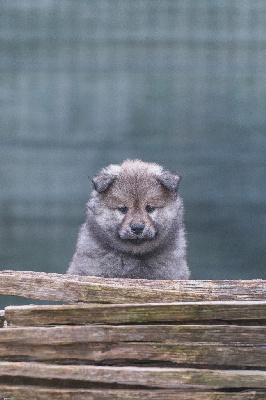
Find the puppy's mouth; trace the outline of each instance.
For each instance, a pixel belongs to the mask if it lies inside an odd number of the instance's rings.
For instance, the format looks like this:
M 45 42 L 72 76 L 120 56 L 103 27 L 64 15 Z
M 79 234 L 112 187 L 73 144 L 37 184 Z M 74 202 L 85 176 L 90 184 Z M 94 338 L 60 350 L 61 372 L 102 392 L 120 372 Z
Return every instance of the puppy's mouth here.
M 155 238 L 141 238 L 135 237 L 137 238 L 124 238 L 126 239 L 120 238 L 124 241 L 123 242 L 131 244 L 138 246 L 139 246 L 144 243 L 150 241 L 154 239 Z
M 140 234 L 138 235 L 131 232 L 119 232 L 118 235 L 119 239 L 123 242 L 129 244 L 137 246 L 141 246 L 143 244 L 154 240 L 157 234 L 157 232 L 147 232 L 144 234 Z

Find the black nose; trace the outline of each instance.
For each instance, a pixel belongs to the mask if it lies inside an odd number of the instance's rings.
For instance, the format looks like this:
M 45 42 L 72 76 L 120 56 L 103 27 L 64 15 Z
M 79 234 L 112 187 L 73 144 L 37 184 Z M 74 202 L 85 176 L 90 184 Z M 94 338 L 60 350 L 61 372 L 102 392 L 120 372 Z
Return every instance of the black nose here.
M 140 223 L 135 223 L 131 225 L 131 230 L 135 233 L 133 234 L 140 235 L 144 229 L 145 225 Z

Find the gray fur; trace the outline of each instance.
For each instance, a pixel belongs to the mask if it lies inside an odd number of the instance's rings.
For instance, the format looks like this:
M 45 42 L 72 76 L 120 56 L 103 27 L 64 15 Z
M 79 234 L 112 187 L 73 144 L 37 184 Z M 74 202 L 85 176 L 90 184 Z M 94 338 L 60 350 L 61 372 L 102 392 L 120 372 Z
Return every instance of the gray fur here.
M 159 165 L 135 160 L 127 160 L 121 166 L 111 165 L 103 170 L 92 180 L 94 189 L 87 205 L 87 215 L 86 222 L 81 226 L 76 247 L 76 251 L 67 272 L 69 274 L 99 276 L 114 278 L 159 279 L 189 279 L 189 273 L 186 260 L 186 243 L 183 219 L 183 203 L 177 192 L 180 176 L 163 170 Z M 134 226 L 142 226 L 143 230 L 137 234 L 133 231 Z M 152 210 L 147 211 L 147 205 L 152 206 Z M 123 212 L 127 206 L 127 213 Z

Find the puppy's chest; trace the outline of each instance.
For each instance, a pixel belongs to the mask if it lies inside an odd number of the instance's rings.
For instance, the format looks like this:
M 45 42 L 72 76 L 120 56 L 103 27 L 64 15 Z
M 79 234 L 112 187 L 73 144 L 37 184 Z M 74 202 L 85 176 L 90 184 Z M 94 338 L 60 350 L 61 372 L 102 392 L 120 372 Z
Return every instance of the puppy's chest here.
M 141 279 L 146 279 L 147 277 L 148 271 L 150 270 L 150 266 L 148 260 L 145 260 L 133 258 L 122 256 L 120 262 L 121 273 L 121 277 L 136 279 L 136 278 Z
M 100 271 L 102 276 L 113 278 L 120 278 L 143 279 L 157 279 L 158 271 L 158 266 L 156 258 L 140 259 L 128 256 L 124 254 L 113 252 L 109 252 L 102 257 L 97 260 L 98 264 L 97 271 Z M 159 270 L 161 270 L 161 266 L 160 264 Z M 96 263 L 96 260 L 93 261 Z

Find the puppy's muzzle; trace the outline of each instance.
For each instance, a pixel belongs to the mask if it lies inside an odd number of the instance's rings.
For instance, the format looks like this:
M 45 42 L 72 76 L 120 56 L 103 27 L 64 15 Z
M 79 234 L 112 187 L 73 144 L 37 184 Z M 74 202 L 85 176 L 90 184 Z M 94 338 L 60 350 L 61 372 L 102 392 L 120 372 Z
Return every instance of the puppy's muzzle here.
M 130 227 L 132 232 L 136 235 L 138 236 L 141 235 L 145 227 L 145 225 L 141 223 L 132 223 Z
M 128 225 L 126 229 L 122 229 L 124 228 L 118 230 L 118 235 L 120 239 L 136 244 L 140 244 L 146 241 L 153 240 L 155 237 L 157 233 L 155 229 L 141 222 L 132 222 L 132 223 Z

